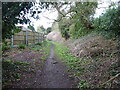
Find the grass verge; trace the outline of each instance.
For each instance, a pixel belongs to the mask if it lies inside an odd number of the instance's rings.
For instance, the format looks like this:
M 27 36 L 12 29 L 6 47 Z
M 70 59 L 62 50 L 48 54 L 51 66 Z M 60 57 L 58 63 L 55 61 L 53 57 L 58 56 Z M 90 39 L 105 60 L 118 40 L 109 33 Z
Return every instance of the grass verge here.
M 115 55 L 113 54 L 109 56 L 108 55 L 104 56 L 104 57 L 99 54 L 98 56 L 88 57 L 76 57 L 72 55 L 69 51 L 69 48 L 65 46 L 63 46 L 60 44 L 55 42 L 51 42 L 56 45 L 55 51 L 58 56 L 59 56 L 62 61 L 66 63 L 69 72 L 73 72 L 72 73 L 69 77 L 72 77 L 77 78 L 78 82 L 77 80 L 78 84 L 77 87 L 80 88 L 99 88 L 99 86 L 100 84 L 105 82 L 110 79 L 111 80 L 110 78 L 115 76 L 119 74 L 119 64 L 117 62 L 118 56 L 116 53 Z M 118 77 L 117 78 L 113 80 L 113 78 L 111 82 L 109 82 L 105 83 L 104 87 L 119 87 L 119 79 L 117 79 Z
M 36 45 L 30 46 L 29 47 L 30 49 L 36 51 L 42 51 L 42 55 L 43 54 L 41 58 L 44 62 L 45 61 L 50 52 L 51 44 L 49 41 L 43 41 L 43 42 L 35 44 Z
M 68 71 L 74 73 L 68 77 L 74 77 L 79 79 L 80 75 L 82 75 L 85 69 L 84 66 L 85 65 L 88 63 L 90 62 L 88 61 L 91 61 L 86 58 L 81 58 L 73 56 L 69 51 L 69 48 L 65 46 L 63 46 L 60 44 L 55 42 L 51 42 L 56 45 L 55 51 L 56 53 L 60 58 L 63 62 L 65 62 L 68 68 Z M 79 80 L 78 86 L 76 87 L 81 88 L 88 88 L 90 85 L 84 80 Z

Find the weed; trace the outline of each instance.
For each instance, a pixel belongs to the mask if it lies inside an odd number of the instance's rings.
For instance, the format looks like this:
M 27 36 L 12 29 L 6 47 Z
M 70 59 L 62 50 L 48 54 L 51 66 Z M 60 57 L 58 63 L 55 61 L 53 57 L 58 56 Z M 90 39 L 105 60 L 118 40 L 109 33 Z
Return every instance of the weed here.
M 84 80 L 80 80 L 79 85 L 78 83 L 78 88 L 89 88 L 90 87 L 88 83 Z
M 35 73 L 35 70 L 31 70 L 30 72 Z
M 3 57 L 7 57 L 9 55 L 7 54 L 2 54 Z
M 9 47 L 11 46 L 8 46 L 4 45 L 3 47 L 2 45 L 2 50 L 3 52 L 11 48 Z
M 42 46 L 42 42 L 39 42 L 34 45 L 38 45 Z
M 25 69 L 27 69 L 23 66 L 28 66 L 29 64 L 28 63 L 19 61 L 15 62 L 11 60 L 2 60 L 2 80 L 3 86 L 6 85 L 6 84 L 11 82 L 14 81 L 18 80 L 22 75 L 20 72 L 20 70 Z
M 25 45 L 23 44 L 21 44 L 17 47 L 20 49 L 25 49 Z
M 26 62 L 18 61 L 13 63 L 16 65 L 21 65 L 26 66 L 30 64 L 31 63 Z
M 85 70 L 85 66 L 87 66 L 91 60 L 87 58 L 80 58 L 76 57 L 69 53 L 69 49 L 66 47 L 59 44 L 55 42 L 51 42 L 53 43 L 57 46 L 56 47 L 55 51 L 61 59 L 62 60 L 65 62 L 66 62 L 68 69 L 69 72 L 75 72 L 73 74 L 68 77 L 79 77 L 84 74 L 83 73 Z M 78 88 L 88 88 L 89 87 L 88 83 L 85 82 L 85 80 L 81 80 L 78 85 Z
M 44 55 L 41 55 L 41 59 L 44 61 L 45 61 L 48 55 L 49 55 L 51 43 L 48 41 L 45 41 L 41 42 L 35 45 L 30 48 L 31 50 L 40 51 L 45 51 L 41 53 Z M 41 46 L 37 45 L 41 43 Z
M 113 76 L 114 76 L 119 73 L 120 73 L 119 66 L 120 68 L 120 64 L 119 63 L 115 63 L 112 65 L 111 66 L 109 69 L 109 74 Z

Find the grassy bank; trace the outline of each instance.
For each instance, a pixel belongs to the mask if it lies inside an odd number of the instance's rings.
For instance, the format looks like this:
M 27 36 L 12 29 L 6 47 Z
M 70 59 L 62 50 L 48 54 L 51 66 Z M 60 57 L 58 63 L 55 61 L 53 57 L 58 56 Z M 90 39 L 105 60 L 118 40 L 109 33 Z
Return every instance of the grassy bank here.
M 63 62 L 65 62 L 68 68 L 68 71 L 73 73 L 68 77 L 74 77 L 78 79 L 79 81 L 78 85 L 76 86 L 79 88 L 86 88 L 90 86 L 85 80 L 79 79 L 80 75 L 82 75 L 84 71 L 85 68 L 83 67 L 86 63 L 90 63 L 88 62 L 91 61 L 86 58 L 81 58 L 73 56 L 69 51 L 69 48 L 65 47 L 67 46 L 62 46 L 61 44 L 54 42 L 52 43 L 56 45 L 56 46 L 55 50 L 56 54 L 60 57 Z
M 65 62 L 68 68 L 68 71 L 72 73 L 69 77 L 73 77 L 76 78 L 76 79 L 78 83 L 77 87 L 80 88 L 97 88 L 101 87 L 108 88 L 119 87 L 119 82 L 118 75 L 116 78 L 115 76 L 120 74 L 119 67 L 120 64 L 118 64 L 118 53 L 113 54 L 109 55 L 108 54 L 113 52 L 109 51 L 107 52 L 109 53 L 105 53 L 107 54 L 103 56 L 99 54 L 97 55 L 99 56 L 94 56 L 90 58 L 86 57 L 76 57 L 72 55 L 69 51 L 69 48 L 65 46 L 62 46 L 62 45 L 55 42 L 52 43 L 56 45 L 56 49 L 55 50 L 56 54 L 60 57 L 63 62 Z M 111 78 L 115 78 L 113 79 L 111 81 Z M 110 82 L 107 82 L 108 81 Z M 105 83 L 106 82 L 108 83 Z

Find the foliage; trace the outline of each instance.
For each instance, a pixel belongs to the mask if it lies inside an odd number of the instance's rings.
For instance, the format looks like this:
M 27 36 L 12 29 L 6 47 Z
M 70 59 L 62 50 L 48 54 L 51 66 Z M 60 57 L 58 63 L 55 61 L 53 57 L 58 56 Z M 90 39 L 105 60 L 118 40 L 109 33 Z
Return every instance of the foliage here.
M 51 26 L 50 28 L 49 26 L 46 31 L 47 33 L 47 34 L 51 32 L 52 30 Z
M 4 45 L 3 44 L 2 49 L 3 52 L 11 48 L 9 47 L 11 46 Z
M 95 29 L 96 27 L 96 31 L 97 31 L 108 39 L 115 37 L 115 38 L 119 38 L 120 34 L 120 29 L 119 31 L 120 25 L 119 27 L 120 22 L 120 18 L 119 17 L 120 13 L 120 9 L 117 7 L 112 7 L 114 8 L 110 8 L 105 12 L 107 13 L 105 13 L 101 16 L 100 17 L 95 19 L 94 24 Z
M 28 28 L 33 31 L 35 31 L 35 28 L 33 26 L 29 25 Z
M 7 84 L 8 83 L 13 82 L 11 81 L 15 81 L 19 79 L 21 75 L 19 72 L 22 68 L 23 66 L 26 67 L 29 65 L 28 63 L 19 61 L 15 62 L 14 62 L 11 60 L 2 60 L 2 80 L 3 86 Z
M 7 41 L 3 41 L 4 45 L 6 45 L 7 47 L 8 43 Z
M 73 15 L 73 20 L 75 23 L 73 30 L 70 32 L 73 37 L 74 38 L 78 38 L 90 33 L 90 32 L 94 31 L 91 29 L 93 29 L 92 24 L 92 19 L 91 21 L 92 17 L 91 19 L 92 16 L 95 12 L 96 6 L 97 8 L 97 3 L 95 2 L 87 2 L 83 3 L 76 3 L 76 7 L 74 9 L 76 10 L 76 14 Z
M 2 5 L 2 37 L 3 39 L 7 38 L 11 38 L 11 35 L 15 33 L 13 32 L 19 31 L 19 29 L 14 25 L 17 24 L 19 21 L 19 23 L 23 23 L 23 22 L 27 23 L 28 21 L 29 20 L 25 18 L 25 15 L 30 8 L 32 7 L 32 3 L 30 2 L 25 2 L 27 3 L 23 2 L 3 2 Z M 21 19 L 17 17 L 22 17 L 22 19 Z
M 92 24 L 92 16 L 95 12 L 95 10 L 97 6 L 97 2 L 76 2 L 74 7 L 73 5 L 70 9 L 70 10 L 74 12 L 72 13 L 70 18 L 64 18 L 60 21 L 59 26 L 63 37 L 67 38 L 66 39 L 70 38 L 70 36 L 73 38 L 78 38 L 87 34 L 93 31 L 90 29 L 93 29 Z M 71 27 L 72 24 L 72 29 L 70 29 Z
M 80 58 L 76 57 L 70 53 L 69 54 L 69 49 L 66 47 L 59 44 L 55 42 L 51 42 L 53 43 L 57 46 L 56 47 L 55 51 L 60 58 L 65 62 L 68 68 L 68 71 L 74 71 L 74 74 L 68 76 L 71 77 L 78 77 L 83 74 L 83 73 L 85 69 L 86 68 L 82 67 L 83 64 L 83 66 L 90 61 L 89 59 L 85 58 Z M 87 83 L 83 83 L 79 82 L 81 83 L 80 86 L 81 88 L 82 86 L 86 88 L 87 86 L 88 88 L 88 84 Z
M 44 41 L 40 43 L 38 43 L 42 46 L 38 46 L 38 44 L 31 47 L 30 48 L 31 50 L 40 51 L 44 51 L 42 52 L 43 56 L 42 54 L 41 58 L 44 62 L 45 61 L 50 52 L 50 48 L 51 44 L 49 41 Z
M 46 30 L 45 29 L 43 26 L 38 26 L 37 29 L 38 32 L 45 33 Z
M 110 66 L 109 71 L 109 72 L 111 76 L 115 76 L 116 74 L 120 73 L 119 69 L 120 65 L 120 63 L 114 63 L 114 64 Z
M 45 32 L 45 28 L 43 26 L 39 27 L 41 28 L 42 32 Z
M 34 45 L 37 45 L 44 46 L 48 45 L 48 41 L 41 41 L 43 42 L 39 42 Z
M 37 32 L 42 32 L 42 28 L 41 30 L 40 26 L 37 27 Z
M 20 30 L 17 26 L 16 28 L 16 24 L 21 23 L 19 24 L 24 24 L 25 22 L 25 24 L 29 23 L 30 25 L 30 21 L 29 17 L 28 17 L 25 15 L 29 13 L 31 18 L 38 19 L 38 16 L 34 14 L 36 14 L 41 13 L 41 9 L 46 8 L 46 9 L 51 5 L 55 3 L 50 2 L 52 3 L 48 2 L 41 2 L 36 6 L 35 7 L 35 3 L 31 2 L 2 2 L 2 36 L 3 40 L 6 38 L 11 38 L 11 34 L 12 35 L 15 33 L 20 31 Z M 33 7 L 34 5 L 34 9 Z
M 76 19 L 74 20 L 78 22 L 75 22 L 81 24 L 84 28 L 89 29 L 93 28 L 91 27 L 92 21 L 91 23 L 92 16 L 95 12 L 95 10 L 97 6 L 97 2 L 88 2 L 80 3 L 82 2 L 78 3 L 80 2 L 76 2 L 76 4 L 74 8 L 72 8 L 76 10 L 76 14 L 73 15 L 73 18 Z M 77 29 L 78 27 L 78 29 L 81 28 L 79 26 L 75 28 Z
M 42 46 L 42 42 L 39 42 L 34 45 L 38 45 Z
M 24 75 L 23 74 L 22 72 L 33 72 L 35 71 L 31 70 L 29 66 L 30 66 L 30 63 L 29 62 L 21 61 L 7 60 L 3 60 L 1 61 L 2 63 L 2 81 L 3 85 L 2 83 L 3 87 L 4 87 L 11 84 L 13 82 L 20 80 L 20 77 Z M 49 55 L 50 49 L 51 44 L 47 41 L 43 41 L 45 42 L 42 42 L 42 47 L 41 47 L 37 45 L 32 46 L 28 46 L 28 48 L 30 48 L 32 50 L 39 51 L 37 50 L 41 51 L 40 54 L 41 52 L 41 57 L 40 57 L 42 61 L 45 61 L 48 55 Z
M 25 45 L 23 44 L 21 44 L 17 47 L 20 49 L 25 49 Z
M 66 40 L 70 38 L 69 31 L 69 29 L 67 28 L 63 28 L 65 29 L 61 28 L 61 33 L 63 38 L 64 37 Z
M 81 80 L 78 85 L 78 88 L 89 88 L 89 85 L 85 80 Z
M 11 48 L 9 47 L 11 46 L 9 46 L 7 41 L 3 41 L 2 50 L 3 52 Z

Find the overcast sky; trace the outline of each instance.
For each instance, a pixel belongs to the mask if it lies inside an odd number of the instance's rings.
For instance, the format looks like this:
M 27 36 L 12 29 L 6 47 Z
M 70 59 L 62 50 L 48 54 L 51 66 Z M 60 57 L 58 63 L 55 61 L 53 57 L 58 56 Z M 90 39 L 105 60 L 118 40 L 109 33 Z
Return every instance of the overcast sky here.
M 37 28 L 38 26 L 42 26 L 43 24 L 44 28 L 47 28 L 52 26 L 52 23 L 53 23 L 54 19 L 57 19 L 58 14 L 56 10 L 48 11 L 48 10 L 42 10 L 42 13 L 41 13 L 38 15 L 40 18 L 39 20 L 33 19 L 33 18 L 31 18 L 32 23 L 37 31 Z M 110 2 L 110 0 L 109 1 L 108 0 L 104 0 L 105 1 L 101 0 L 102 1 L 102 3 L 100 2 L 101 4 L 98 5 L 98 8 L 100 8 L 100 9 L 96 9 L 96 14 L 95 14 L 95 17 L 99 17 L 99 15 L 101 15 L 101 13 L 103 13 L 105 10 L 107 8 Z M 111 0 L 112 1 L 116 2 L 116 1 L 119 1 L 119 0 Z M 25 27 L 27 27 L 27 25 L 24 25 Z M 48 19 L 48 18 L 50 18 Z M 101 7 L 101 8 L 100 7 Z M 46 18 L 47 17 L 47 18 Z

